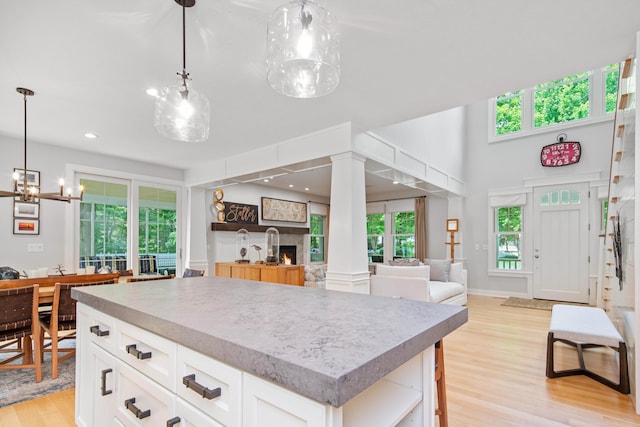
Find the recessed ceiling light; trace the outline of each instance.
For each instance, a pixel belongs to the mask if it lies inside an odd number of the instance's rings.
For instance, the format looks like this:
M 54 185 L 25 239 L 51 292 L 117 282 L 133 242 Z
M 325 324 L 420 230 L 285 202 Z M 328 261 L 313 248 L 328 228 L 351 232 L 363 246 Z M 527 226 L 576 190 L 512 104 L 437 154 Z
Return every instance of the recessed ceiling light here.
M 151 96 L 156 97 L 158 96 L 158 90 L 155 88 L 150 88 L 146 90 L 146 93 Z
M 263 182 L 265 182 L 265 183 L 270 181 L 268 180 L 270 179 L 264 179 Z
M 289 184 L 289 188 L 293 188 L 295 186 L 293 184 Z
M 306 189 L 304 190 L 309 191 L 309 188 L 307 187 L 304 188 Z
M 84 136 L 89 139 L 96 139 L 98 136 L 96 134 L 89 132 L 87 133 L 85 133 Z
M 396 185 L 400 182 L 397 181 L 393 181 L 393 184 Z

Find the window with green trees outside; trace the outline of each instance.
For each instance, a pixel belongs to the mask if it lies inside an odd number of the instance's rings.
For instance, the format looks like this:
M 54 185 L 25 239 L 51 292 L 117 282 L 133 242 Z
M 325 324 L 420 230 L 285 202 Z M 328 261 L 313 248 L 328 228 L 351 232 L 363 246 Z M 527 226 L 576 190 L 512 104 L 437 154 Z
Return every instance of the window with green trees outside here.
M 411 211 L 412 212 L 397 212 L 393 214 L 393 229 L 394 259 L 401 258 L 415 258 L 415 212 Z
M 494 101 L 495 125 L 494 131 L 496 136 L 506 135 L 522 131 L 529 131 L 567 122 L 591 118 L 601 117 L 615 112 L 618 88 L 619 64 L 612 64 L 599 70 L 586 72 L 539 84 L 532 88 L 519 90 L 497 96 Z M 599 99 L 599 103 L 594 103 L 594 99 Z M 594 105 L 601 106 L 594 110 Z M 593 84 L 597 81 L 603 84 Z M 598 81 L 593 77 L 598 76 Z
M 385 222 L 385 215 L 382 213 L 378 214 L 367 214 L 366 219 L 367 236 L 368 256 L 369 262 L 376 262 L 380 263 L 384 262 L 384 244 Z
M 496 219 L 495 217 L 496 257 L 496 268 L 506 270 L 522 270 L 521 244 L 522 232 L 522 206 L 510 206 L 508 207 L 502 207 L 495 209 Z
M 310 217 L 310 262 L 325 262 L 325 216 L 311 214 Z

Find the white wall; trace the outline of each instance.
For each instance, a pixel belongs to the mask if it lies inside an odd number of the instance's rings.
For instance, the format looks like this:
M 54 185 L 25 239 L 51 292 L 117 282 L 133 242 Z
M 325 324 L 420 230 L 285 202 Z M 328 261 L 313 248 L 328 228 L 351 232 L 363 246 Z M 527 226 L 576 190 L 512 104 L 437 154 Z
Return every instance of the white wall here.
M 561 180 L 578 174 L 599 173 L 602 179 L 607 179 L 611 154 L 611 141 L 613 133 L 613 122 L 609 121 L 567 129 L 559 129 L 546 133 L 495 143 L 488 143 L 488 101 L 482 101 L 467 107 L 467 138 L 466 151 L 467 159 L 465 213 L 461 225 L 465 233 L 464 252 L 468 268 L 470 292 L 475 292 L 500 295 L 527 294 L 527 278 L 500 277 L 488 276 L 488 252 L 486 248 L 491 248 L 491 244 L 488 240 L 488 191 L 513 187 L 523 186 L 524 181 L 544 178 Z M 543 146 L 556 142 L 556 136 L 562 132 L 568 134 L 568 140 L 581 142 L 582 156 L 578 164 L 564 167 L 545 168 L 540 165 L 540 151 Z M 596 218 L 599 218 L 594 192 L 592 190 L 590 255 L 592 260 L 598 260 L 598 244 L 597 235 L 600 229 Z M 591 262 L 591 275 L 597 275 L 598 267 L 597 262 Z
M 450 176 L 465 182 L 464 160 L 465 156 L 465 121 L 466 111 L 464 107 L 459 107 L 439 113 L 419 118 L 383 128 L 377 129 L 372 132 L 396 145 L 403 150 L 435 167 Z
M 13 201 L 11 197 L 0 198 L 0 262 L 0 266 L 9 266 L 20 271 L 43 267 L 53 268 L 59 264 L 65 264 L 65 246 L 72 234 L 65 224 L 65 212 L 69 207 L 68 203 L 44 200 L 40 201 L 40 234 L 31 236 L 13 234 Z M 46 192 L 57 191 L 59 178 L 64 177 L 67 164 L 85 165 L 91 167 L 168 179 L 183 182 L 183 170 L 158 166 L 115 157 L 100 155 L 28 141 L 28 169 L 40 171 L 41 191 Z M 23 141 L 0 136 L 0 190 L 13 190 L 12 168 L 22 168 L 24 160 L 23 153 Z M 44 244 L 43 252 L 27 252 L 27 245 L 31 243 Z M 75 266 L 64 266 L 69 271 L 75 271 Z M 89 143 L 99 144 L 100 140 Z M 70 182 L 70 177 L 66 177 L 66 182 Z

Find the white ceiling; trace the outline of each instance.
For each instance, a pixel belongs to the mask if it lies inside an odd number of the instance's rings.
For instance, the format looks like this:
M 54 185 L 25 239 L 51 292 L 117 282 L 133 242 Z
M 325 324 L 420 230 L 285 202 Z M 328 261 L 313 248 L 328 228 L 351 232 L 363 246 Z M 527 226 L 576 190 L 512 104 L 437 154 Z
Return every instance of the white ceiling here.
M 0 135 L 23 139 L 22 98 L 14 89 L 19 86 L 33 89 L 37 95 L 29 100 L 29 140 L 183 168 L 216 158 L 232 155 L 349 121 L 362 130 L 370 130 L 484 99 L 509 91 L 622 60 L 634 52 L 635 33 L 640 29 L 640 2 L 633 0 L 484 0 L 327 0 L 323 2 L 339 19 L 342 44 L 342 76 L 338 90 L 323 98 L 304 100 L 287 98 L 272 91 L 265 79 L 265 31 L 270 14 L 284 0 L 199 0 L 187 13 L 187 70 L 192 76 L 194 89 L 207 95 L 212 105 L 210 140 L 195 144 L 164 139 L 153 130 L 154 100 L 144 91 L 173 83 L 182 65 L 181 8 L 172 0 L 21 0 L 1 3 L 0 13 Z M 85 132 L 98 133 L 98 140 L 86 140 Z

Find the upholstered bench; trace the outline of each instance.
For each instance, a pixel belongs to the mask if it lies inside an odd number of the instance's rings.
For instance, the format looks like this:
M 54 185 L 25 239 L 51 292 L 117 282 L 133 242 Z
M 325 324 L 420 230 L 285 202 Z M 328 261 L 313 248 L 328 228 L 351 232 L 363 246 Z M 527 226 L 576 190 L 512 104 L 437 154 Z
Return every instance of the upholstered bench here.
M 557 304 L 553 306 L 549 332 L 547 342 L 547 353 L 546 376 L 552 378 L 575 375 L 585 375 L 624 394 L 628 394 L 630 390 L 628 370 L 627 351 L 626 344 L 606 313 L 600 308 Z M 584 361 L 583 350 L 594 347 L 609 347 L 619 353 L 619 380 L 618 384 L 587 369 Z M 558 371 L 554 370 L 554 344 L 557 340 L 577 349 L 580 368 Z

